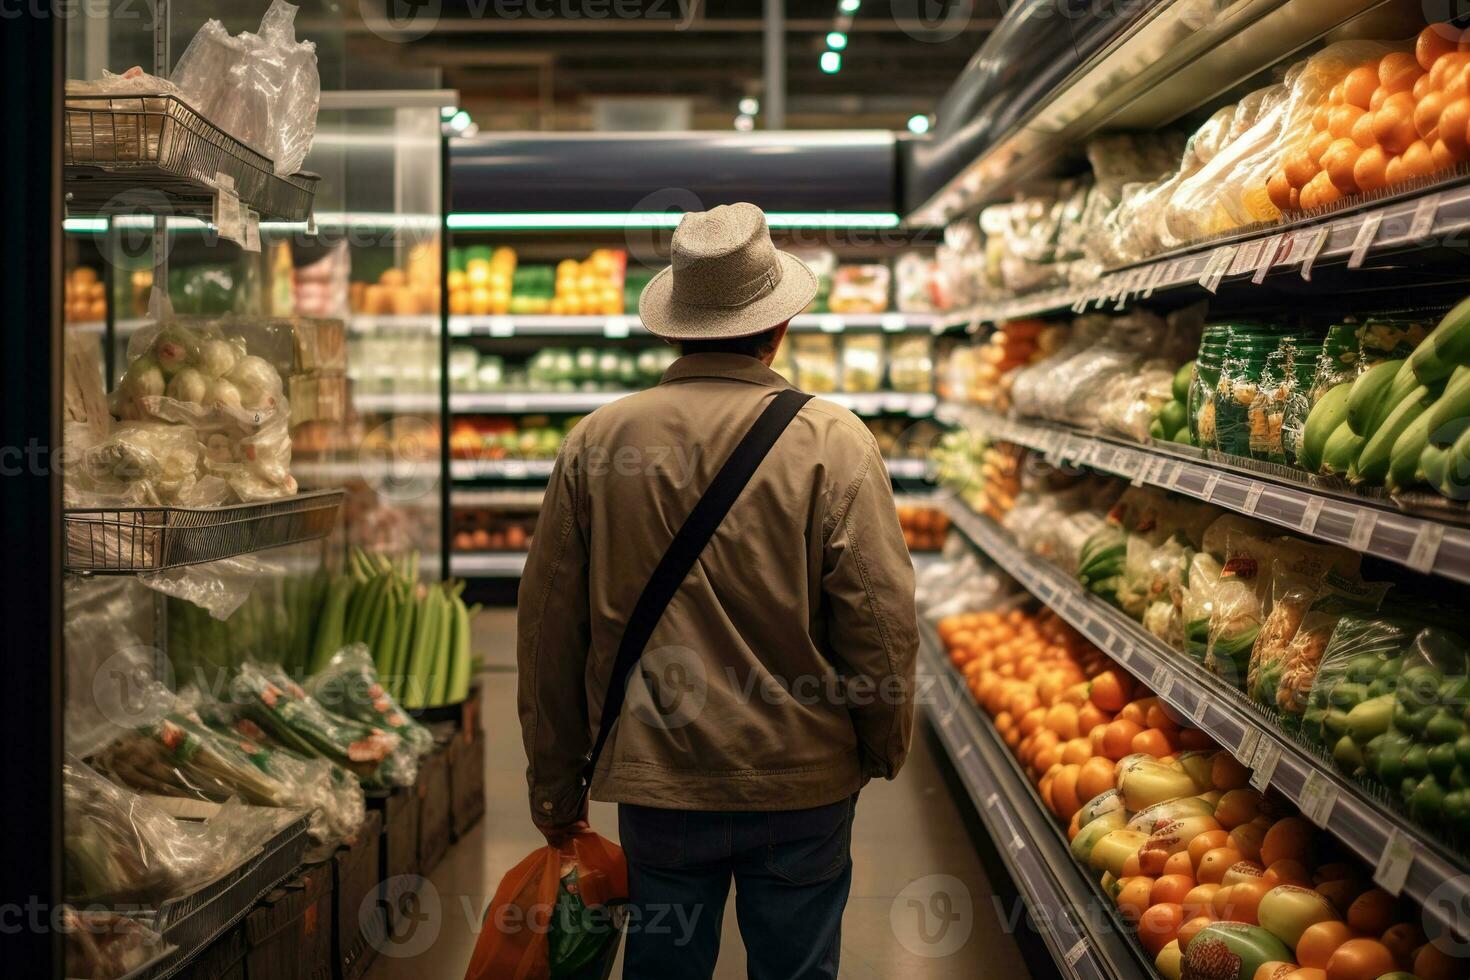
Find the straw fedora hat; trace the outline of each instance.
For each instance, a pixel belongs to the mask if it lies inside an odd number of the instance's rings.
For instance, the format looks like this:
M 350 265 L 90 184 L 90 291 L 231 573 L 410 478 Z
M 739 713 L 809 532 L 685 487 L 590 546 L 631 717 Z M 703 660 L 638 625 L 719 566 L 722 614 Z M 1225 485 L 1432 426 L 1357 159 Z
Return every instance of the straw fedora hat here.
M 647 331 L 669 340 L 697 340 L 746 337 L 767 331 L 805 309 L 817 292 L 817 280 L 809 268 L 793 255 L 774 249 L 763 211 L 750 203 L 740 203 L 684 214 L 672 237 L 671 265 L 654 276 L 640 295 L 639 316 Z

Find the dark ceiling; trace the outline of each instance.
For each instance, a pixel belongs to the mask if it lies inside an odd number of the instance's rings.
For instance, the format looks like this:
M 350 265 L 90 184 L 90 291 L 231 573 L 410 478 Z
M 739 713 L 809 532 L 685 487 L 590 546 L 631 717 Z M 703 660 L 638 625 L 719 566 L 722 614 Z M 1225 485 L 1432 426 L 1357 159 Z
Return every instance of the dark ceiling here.
M 763 95 L 763 0 L 358 0 L 367 18 L 348 17 L 348 56 L 380 63 L 387 72 L 441 71 L 440 84 L 460 91 L 462 103 L 482 130 L 579 130 L 593 128 L 593 107 L 598 98 L 688 98 L 692 129 L 731 128 L 741 97 Z M 824 74 L 817 63 L 838 15 L 837 0 L 785 0 L 787 128 L 902 128 L 911 115 L 930 112 L 994 25 L 1003 0 L 866 0 L 853 18 L 840 73 Z M 397 22 L 383 19 L 384 4 L 396 4 Z M 396 35 L 392 25 L 409 25 Z

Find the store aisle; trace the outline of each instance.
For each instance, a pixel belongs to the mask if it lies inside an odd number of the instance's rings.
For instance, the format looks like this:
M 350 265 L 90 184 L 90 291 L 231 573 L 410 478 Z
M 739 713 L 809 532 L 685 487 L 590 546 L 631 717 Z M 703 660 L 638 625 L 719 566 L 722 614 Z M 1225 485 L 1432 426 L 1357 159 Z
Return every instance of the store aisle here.
M 846 980 L 971 980 L 989 977 L 1026 980 L 1028 960 L 1007 929 L 1020 905 L 995 895 L 927 732 L 916 734 L 912 756 L 898 781 L 873 785 L 861 796 L 853 841 L 855 875 L 844 927 L 841 976 Z M 454 846 L 432 876 L 417 926 L 396 938 L 369 971 L 366 980 L 455 980 L 469 959 L 488 900 L 503 872 L 542 842 L 529 821 L 524 795 L 524 764 L 515 709 L 513 640 L 514 614 L 509 610 L 489 610 L 478 619 L 476 643 L 493 672 L 486 678 L 484 716 L 487 738 L 487 817 L 469 836 Z M 724 946 L 716 973 L 717 980 L 740 980 L 746 973 L 732 900 L 727 906 Z M 601 833 L 616 837 L 615 806 L 593 804 L 592 823 Z

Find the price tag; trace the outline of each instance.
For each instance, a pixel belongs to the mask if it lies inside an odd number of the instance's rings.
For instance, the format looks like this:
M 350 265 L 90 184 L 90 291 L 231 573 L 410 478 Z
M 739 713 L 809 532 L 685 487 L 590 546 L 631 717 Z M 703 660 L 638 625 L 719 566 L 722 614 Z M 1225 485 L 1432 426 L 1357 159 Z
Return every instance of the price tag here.
M 1250 785 L 1259 791 L 1264 792 L 1270 783 L 1281 757 L 1281 746 L 1273 739 L 1263 738 L 1256 751 L 1252 766 Z
M 1312 534 L 1315 530 L 1316 525 L 1324 506 L 1324 499 L 1317 497 L 1313 497 L 1306 502 L 1299 524 L 1299 528 L 1303 533 Z
M 1079 315 L 1085 312 L 1088 301 L 1088 297 L 1084 294 L 1079 296 L 1075 302 L 1071 305 L 1070 309 L 1073 314 Z
M 998 793 L 993 792 L 985 799 L 985 805 L 987 809 L 994 809 L 997 805 L 999 801 Z
M 1236 253 L 1236 246 L 1226 245 L 1216 249 L 1199 281 L 1200 285 L 1212 294 L 1216 293 L 1231 264 Z
M 241 245 L 243 250 L 257 253 L 261 251 L 260 233 L 259 226 L 260 222 L 259 215 L 248 209 L 244 209 L 244 237 Z
M 1348 269 L 1356 269 L 1361 267 L 1381 225 L 1383 216 L 1381 212 L 1372 212 L 1364 217 L 1356 235 L 1347 264 Z
M 1075 967 L 1079 960 L 1085 955 L 1087 948 L 1086 940 L 1080 939 L 1066 952 L 1065 957 L 1066 963 L 1069 968 Z
M 844 329 L 844 322 L 842 316 L 832 315 L 823 315 L 818 318 L 819 329 L 825 333 L 841 333 Z
M 901 314 L 886 314 L 880 317 L 880 326 L 883 331 L 888 332 L 903 332 L 906 328 L 906 322 L 905 317 Z
M 1172 691 L 1175 679 L 1173 675 L 1165 664 L 1160 663 L 1155 666 L 1151 678 L 1151 685 L 1156 696 L 1164 698 Z
M 1253 483 L 1247 492 L 1244 503 L 1243 510 L 1248 515 L 1255 515 L 1259 502 L 1264 490 L 1264 486 L 1259 483 Z
M 1312 771 L 1308 775 L 1303 788 L 1299 805 L 1301 812 L 1319 828 L 1326 828 L 1338 797 L 1338 789 L 1329 779 L 1318 772 Z
M 1314 229 L 1308 241 L 1303 256 L 1300 271 L 1301 278 L 1306 281 L 1312 281 L 1312 270 L 1316 260 L 1324 247 L 1328 238 L 1329 230 L 1326 226 L 1320 226 Z
M 1439 195 L 1431 195 L 1420 199 L 1417 204 L 1413 214 L 1409 231 L 1409 240 L 1417 242 L 1430 236 L 1436 219 L 1439 200 Z
M 1253 240 L 1239 246 L 1227 274 L 1236 275 L 1254 271 L 1259 263 L 1261 254 L 1265 246 L 1266 242 L 1262 240 Z
M 1427 574 L 1433 569 L 1445 531 L 1444 525 L 1426 522 L 1420 525 L 1417 531 L 1407 559 L 1408 566 L 1418 572 Z
M 1356 512 L 1348 539 L 1348 546 L 1354 550 L 1361 552 L 1366 551 L 1371 541 L 1372 535 L 1377 523 L 1378 515 L 1376 511 L 1364 508 Z
M 1414 858 L 1414 848 L 1412 842 L 1395 827 L 1391 832 L 1384 850 L 1377 864 L 1374 875 L 1374 883 L 1395 897 L 1401 894 Z
M 489 320 L 489 332 L 492 337 L 514 337 L 515 329 L 514 319 L 506 316 L 492 316 Z
M 1263 283 L 1276 259 L 1287 236 L 1278 234 L 1269 239 L 1262 251 L 1251 280 L 1253 284 L 1259 285 Z
M 1262 734 L 1259 729 L 1247 728 L 1243 733 L 1234 753 L 1236 759 L 1243 765 L 1248 767 L 1253 763 L 1255 754 Z
M 1220 473 L 1212 472 L 1206 480 L 1202 493 L 1202 498 L 1208 501 L 1213 501 L 1213 496 L 1220 480 Z
M 1146 270 L 1142 298 L 1146 299 L 1152 297 L 1155 290 L 1164 280 L 1166 276 L 1167 263 L 1161 262 Z
M 1173 490 L 1177 489 L 1180 479 L 1184 471 L 1184 465 L 1176 462 L 1170 467 L 1168 477 L 1164 482 L 1168 489 Z
M 955 759 L 962 759 L 970 754 L 973 750 L 973 744 L 967 742 L 958 749 L 955 755 Z
M 1132 470 L 1131 485 L 1136 487 L 1143 486 L 1151 468 L 1151 460 L 1135 458 L 1129 458 L 1125 455 L 1124 462 L 1125 467 Z
M 1200 696 L 1194 705 L 1193 718 L 1197 725 L 1203 725 L 1210 703 L 1208 697 Z
M 603 332 L 605 337 L 614 339 L 625 338 L 629 336 L 631 318 L 624 316 L 609 316 L 603 323 Z
M 216 190 L 212 218 L 220 238 L 243 244 L 246 235 L 240 200 L 231 183 L 227 186 L 222 185 Z M 228 177 L 219 174 L 228 181 Z

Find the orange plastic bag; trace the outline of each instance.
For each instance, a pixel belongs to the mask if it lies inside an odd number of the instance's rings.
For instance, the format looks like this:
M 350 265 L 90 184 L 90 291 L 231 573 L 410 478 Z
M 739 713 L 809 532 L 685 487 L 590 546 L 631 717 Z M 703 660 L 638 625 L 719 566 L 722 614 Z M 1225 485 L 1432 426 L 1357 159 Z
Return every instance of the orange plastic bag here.
M 464 980 L 549 980 L 566 977 L 605 976 L 620 937 L 618 910 L 626 901 L 628 891 L 626 862 L 622 848 L 591 830 L 572 836 L 558 847 L 546 846 L 531 853 L 504 876 L 495 893 Z

